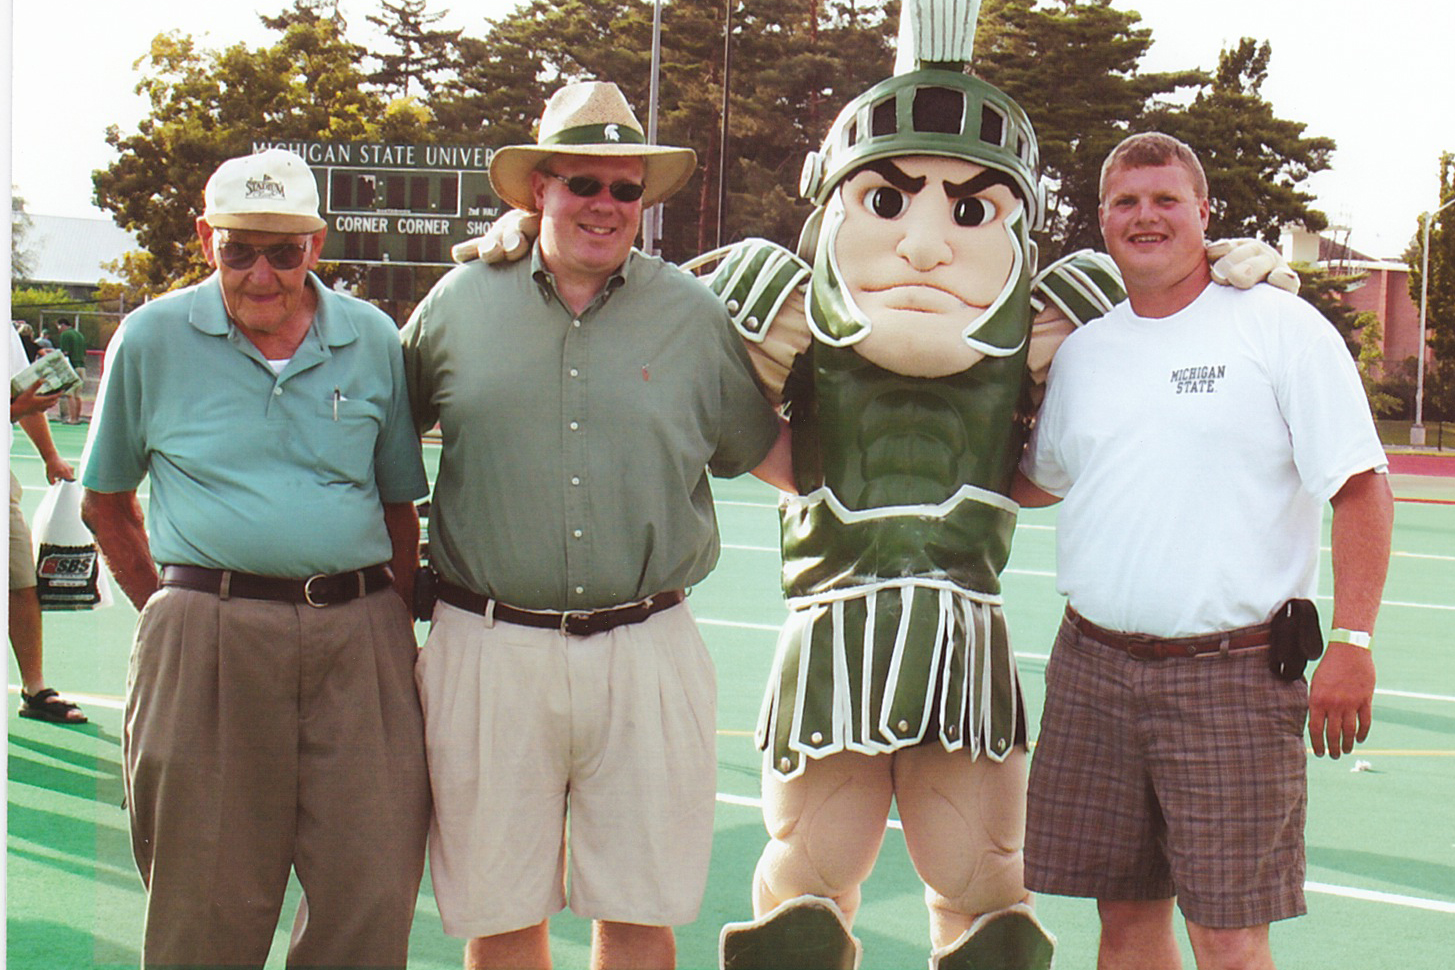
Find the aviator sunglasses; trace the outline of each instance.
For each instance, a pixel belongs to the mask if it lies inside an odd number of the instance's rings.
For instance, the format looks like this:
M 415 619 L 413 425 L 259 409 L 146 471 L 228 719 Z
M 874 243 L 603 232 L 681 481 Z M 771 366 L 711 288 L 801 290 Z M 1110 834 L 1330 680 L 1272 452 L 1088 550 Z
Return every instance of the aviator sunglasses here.
M 233 270 L 244 271 L 251 268 L 259 256 L 263 256 L 274 270 L 294 270 L 303 263 L 307 252 L 307 246 L 297 243 L 283 243 L 262 247 L 258 247 L 243 243 L 228 240 L 220 243 L 216 248 L 217 257 L 221 263 Z
M 551 172 L 542 173 L 561 182 L 572 195 L 583 198 L 593 198 L 601 192 L 603 187 L 607 188 L 612 198 L 623 203 L 631 203 L 641 199 L 644 193 L 644 184 L 625 181 L 612 182 L 608 187 L 599 179 L 589 176 L 582 175 L 567 177 Z

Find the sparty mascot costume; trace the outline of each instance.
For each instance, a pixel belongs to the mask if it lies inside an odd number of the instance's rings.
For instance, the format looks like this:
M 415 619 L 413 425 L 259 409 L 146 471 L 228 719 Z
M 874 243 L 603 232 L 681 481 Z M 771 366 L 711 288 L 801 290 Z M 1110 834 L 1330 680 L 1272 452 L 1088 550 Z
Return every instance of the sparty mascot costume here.
M 763 755 L 764 818 L 771 839 L 757 865 L 752 890 L 755 921 L 727 925 L 721 933 L 721 965 L 729 970 L 833 970 L 858 966 L 861 949 L 850 929 L 896 802 L 913 865 L 926 886 L 933 970 L 1027 970 L 1050 967 L 1054 942 L 1032 910 L 1022 877 L 1027 721 L 1001 606 L 999 577 L 1006 564 L 1018 508 L 1007 496 L 1036 392 L 1062 339 L 1124 298 L 1118 272 L 1107 256 L 1078 252 L 1037 273 L 1033 231 L 1046 208 L 1035 135 L 1023 110 L 1002 91 L 968 74 L 980 0 L 903 0 L 897 72 L 848 103 L 805 167 L 800 190 L 815 206 L 794 253 L 760 238 L 747 240 L 692 261 L 731 313 L 769 395 L 790 416 L 797 493 L 781 503 L 783 583 L 791 614 L 781 633 L 755 736 Z M 1261 242 L 1236 241 L 1210 246 L 1215 280 L 1245 287 L 1263 279 L 1296 289 L 1296 279 Z M 518 258 L 526 252 L 533 218 L 517 211 L 498 221 L 487 236 L 455 247 L 455 260 Z
M 723 929 L 722 966 L 736 970 L 856 967 L 860 944 L 848 933 L 895 801 L 930 913 L 931 967 L 1033 968 L 1050 966 L 1053 942 L 1032 913 L 1022 874 L 1027 722 L 1001 605 L 999 576 L 1006 564 L 1018 507 L 1006 496 L 1024 441 L 1032 372 L 1042 379 L 1052 351 L 1074 324 L 1102 314 L 1123 296 L 1114 266 L 1098 254 L 1078 253 L 1038 277 L 1031 234 L 1045 210 L 1035 135 L 1021 107 L 995 87 L 967 74 L 979 2 L 904 2 L 896 73 L 847 104 L 804 169 L 800 191 L 815 207 L 794 254 L 759 239 L 703 257 L 717 262 L 709 283 L 725 300 L 770 390 L 780 392 L 791 423 L 797 493 L 782 503 L 783 582 L 791 614 L 782 630 L 756 734 L 764 762 L 764 815 L 771 839 L 753 876 L 754 921 Z M 1050 307 L 1033 330 L 1035 308 Z

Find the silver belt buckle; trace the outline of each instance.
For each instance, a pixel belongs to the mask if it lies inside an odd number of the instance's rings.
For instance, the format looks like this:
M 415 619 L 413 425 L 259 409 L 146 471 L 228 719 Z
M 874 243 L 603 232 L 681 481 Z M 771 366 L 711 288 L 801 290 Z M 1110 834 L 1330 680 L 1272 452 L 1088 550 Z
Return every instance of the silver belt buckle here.
M 305 602 L 310 606 L 316 608 L 323 608 L 331 605 L 323 602 L 318 602 L 313 599 L 311 588 L 313 583 L 318 580 L 329 578 L 324 574 L 320 574 L 311 575 L 304 583 L 304 592 Z

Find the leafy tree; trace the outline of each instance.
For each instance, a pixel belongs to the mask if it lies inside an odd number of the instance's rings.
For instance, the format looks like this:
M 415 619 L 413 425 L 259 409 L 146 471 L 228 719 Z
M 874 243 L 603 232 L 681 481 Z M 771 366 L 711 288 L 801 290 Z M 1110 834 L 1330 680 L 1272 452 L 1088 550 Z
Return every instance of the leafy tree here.
M 797 201 L 797 183 L 804 156 L 821 141 L 835 113 L 858 92 L 889 73 L 897 8 L 885 0 L 838 2 L 834 0 L 739 0 L 734 5 L 729 147 L 729 204 L 725 240 L 760 234 L 792 246 L 808 208 Z M 489 26 L 484 39 L 460 38 L 460 74 L 431 101 L 441 128 L 496 145 L 529 141 L 548 94 L 567 81 L 598 78 L 618 83 L 646 126 L 649 95 L 652 5 L 644 0 L 537 0 Z M 664 7 L 658 125 L 660 142 L 694 147 L 700 159 L 694 179 L 667 204 L 663 250 L 670 258 L 681 259 L 711 246 L 715 227 L 722 88 L 724 15 L 721 0 L 678 0 Z
M 26 202 L 17 189 L 12 185 L 11 266 L 11 280 L 26 280 L 33 268 L 30 256 L 26 249 L 26 237 L 33 224 L 26 210 Z
M 431 29 L 431 25 L 443 19 L 444 13 L 426 12 L 426 0 L 380 0 L 380 14 L 366 16 L 367 21 L 379 27 L 397 48 L 392 52 L 375 52 L 369 55 L 381 65 L 368 79 L 385 91 L 408 97 L 412 87 L 417 86 L 425 96 L 431 94 L 439 87 L 441 76 L 456 66 L 456 47 L 461 31 Z
M 1293 266 L 1300 278 L 1299 295 L 1323 315 L 1336 329 L 1355 358 L 1360 358 L 1361 332 L 1367 325 L 1369 315 L 1357 312 L 1341 299 L 1343 295 L 1368 276 L 1367 272 L 1342 274 L 1331 271 L 1327 266 L 1300 263 Z
M 1276 246 L 1283 226 L 1299 222 L 1314 233 L 1327 227 L 1327 216 L 1312 207 L 1313 194 L 1300 187 L 1312 173 L 1328 169 L 1335 142 L 1327 137 L 1305 137 L 1306 124 L 1277 118 L 1270 103 L 1261 94 L 1271 60 L 1271 45 L 1243 37 L 1237 46 L 1221 52 L 1216 73 L 1186 108 L 1164 107 L 1150 113 L 1147 124 L 1184 140 L 1197 151 L 1208 178 L 1211 207 L 1209 238 L 1257 236 Z
M 1109 0 L 1061 0 L 1043 7 L 1034 0 L 985 0 L 976 41 L 975 74 L 1003 89 L 1025 109 L 1037 133 L 1043 171 L 1053 189 L 1045 230 L 1037 234 L 1045 262 L 1074 249 L 1101 246 L 1097 212 L 1100 166 L 1110 150 L 1130 132 L 1152 127 L 1143 119 L 1175 90 L 1204 82 L 1207 75 L 1198 71 L 1141 74 L 1137 66 L 1152 43 L 1151 30 L 1139 26 L 1139 14 L 1112 8 Z
M 1452 221 L 1455 205 L 1436 216 L 1430 227 L 1429 244 L 1429 282 L 1426 310 L 1427 332 L 1429 343 L 1437 359 L 1443 362 L 1455 362 L 1455 226 Z M 1415 236 L 1405 255 L 1405 261 L 1410 266 L 1409 291 L 1417 309 L 1421 303 L 1424 217 L 1423 213 L 1419 219 Z M 1442 153 L 1439 163 L 1439 201 L 1432 211 L 1455 197 L 1455 153 Z
M 1398 397 L 1382 389 L 1381 382 L 1384 376 L 1383 331 L 1378 315 L 1365 310 L 1354 315 L 1359 328 L 1357 366 L 1371 410 L 1375 417 L 1392 416 L 1402 408 L 1402 402 Z
M 76 311 L 95 309 L 95 304 L 90 301 L 76 299 L 62 286 L 38 286 L 12 280 L 11 291 L 11 314 L 13 320 L 21 320 L 30 324 L 37 338 L 42 332 L 41 319 L 43 311 L 62 309 Z
M 147 256 L 124 261 L 122 268 L 133 295 L 154 294 L 199 280 L 208 273 L 195 238 L 195 219 L 201 212 L 204 182 L 223 160 L 248 152 L 255 140 L 337 141 L 385 138 L 431 140 L 418 114 L 408 110 L 390 112 L 383 96 L 368 89 L 359 65 L 359 48 L 344 39 L 342 19 L 320 13 L 327 5 L 299 1 L 292 10 L 263 21 L 283 34 L 273 46 L 251 49 L 240 43 L 221 51 L 199 50 L 191 38 L 174 32 L 154 37 L 148 54 L 137 62 L 143 73 L 136 90 L 148 98 L 152 111 L 129 136 L 114 125 L 107 130 L 107 141 L 120 155 L 114 163 L 93 174 L 96 205 L 114 213 L 118 225 L 134 231 Z

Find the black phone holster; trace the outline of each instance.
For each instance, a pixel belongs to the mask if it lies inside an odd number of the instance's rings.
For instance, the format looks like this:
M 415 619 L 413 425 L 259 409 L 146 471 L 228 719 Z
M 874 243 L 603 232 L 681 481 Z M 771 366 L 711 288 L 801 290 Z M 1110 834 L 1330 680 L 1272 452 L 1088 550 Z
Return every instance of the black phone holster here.
M 1291 682 L 1302 677 L 1308 661 L 1318 659 L 1323 651 L 1323 641 L 1319 617 L 1315 603 L 1306 599 L 1292 599 L 1279 606 L 1270 619 L 1269 669 L 1281 679 Z
M 421 565 L 415 573 L 412 602 L 414 618 L 419 621 L 428 621 L 432 619 L 437 597 L 437 574 L 429 565 Z

